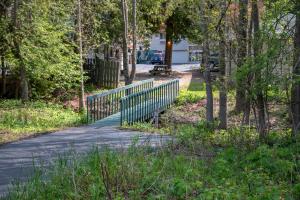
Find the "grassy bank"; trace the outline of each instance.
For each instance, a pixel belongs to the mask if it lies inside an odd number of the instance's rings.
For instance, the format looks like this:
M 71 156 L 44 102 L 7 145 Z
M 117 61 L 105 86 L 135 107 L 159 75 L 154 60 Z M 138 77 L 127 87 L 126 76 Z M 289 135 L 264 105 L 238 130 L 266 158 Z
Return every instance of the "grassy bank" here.
M 58 130 L 66 127 L 79 125 L 83 123 L 85 119 L 83 115 L 75 112 L 73 110 L 64 108 L 62 105 L 51 103 L 46 103 L 41 101 L 29 102 L 23 104 L 18 100 L 0 100 L 0 143 L 8 142 L 20 139 L 26 137 L 41 133 Z
M 138 148 L 133 145 L 129 150 L 119 153 L 112 151 L 100 152 L 96 150 L 81 158 L 74 155 L 69 159 L 60 159 L 47 174 L 50 178 L 46 182 L 42 177 L 42 173 L 37 172 L 35 177 L 23 188 L 17 186 L 10 195 L 8 199 L 116 199 L 202 199 L 206 200 L 225 199 L 231 200 L 238 199 L 262 199 L 266 200 L 285 199 L 295 200 L 300 198 L 300 164 L 299 160 L 300 146 L 299 140 L 292 141 L 286 133 L 274 133 L 268 138 L 269 144 L 260 144 L 256 133 L 249 131 L 240 134 L 238 130 L 230 130 L 217 135 L 208 129 L 200 125 L 182 127 L 176 134 L 178 138 L 178 143 L 159 150 L 154 150 L 150 148 Z

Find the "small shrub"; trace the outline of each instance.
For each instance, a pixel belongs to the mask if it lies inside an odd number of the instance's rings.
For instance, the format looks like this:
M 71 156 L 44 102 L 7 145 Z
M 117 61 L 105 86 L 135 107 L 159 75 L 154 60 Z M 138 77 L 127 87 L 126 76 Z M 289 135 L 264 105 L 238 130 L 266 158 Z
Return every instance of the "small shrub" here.
M 196 103 L 200 101 L 201 100 L 205 99 L 205 94 L 204 92 L 196 91 L 181 90 L 179 95 L 176 101 L 176 105 L 183 105 L 189 103 Z

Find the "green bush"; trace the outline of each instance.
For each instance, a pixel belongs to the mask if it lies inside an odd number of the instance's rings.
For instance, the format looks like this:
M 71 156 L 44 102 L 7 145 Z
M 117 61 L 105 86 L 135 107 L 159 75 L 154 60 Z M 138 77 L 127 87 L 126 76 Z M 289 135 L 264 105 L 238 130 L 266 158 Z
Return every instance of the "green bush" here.
M 196 103 L 200 101 L 201 100 L 205 99 L 206 95 L 205 92 L 201 91 L 195 91 L 181 90 L 179 95 L 176 101 L 176 104 L 179 105 L 183 105 L 189 103 Z

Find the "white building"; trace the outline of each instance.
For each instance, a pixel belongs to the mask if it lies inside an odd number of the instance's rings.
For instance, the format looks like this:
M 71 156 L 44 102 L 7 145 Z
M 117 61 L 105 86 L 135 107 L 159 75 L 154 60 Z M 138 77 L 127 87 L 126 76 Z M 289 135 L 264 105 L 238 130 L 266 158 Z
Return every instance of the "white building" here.
M 176 43 L 173 44 L 173 48 L 172 63 L 175 64 L 179 64 L 195 62 L 199 61 L 201 52 L 200 48 L 196 48 L 197 46 L 198 45 L 190 44 L 186 39 L 182 39 L 180 42 Z M 166 41 L 165 36 L 165 34 L 161 33 L 157 34 L 154 34 L 151 39 L 150 46 L 150 50 L 158 51 L 163 53 L 164 55 Z

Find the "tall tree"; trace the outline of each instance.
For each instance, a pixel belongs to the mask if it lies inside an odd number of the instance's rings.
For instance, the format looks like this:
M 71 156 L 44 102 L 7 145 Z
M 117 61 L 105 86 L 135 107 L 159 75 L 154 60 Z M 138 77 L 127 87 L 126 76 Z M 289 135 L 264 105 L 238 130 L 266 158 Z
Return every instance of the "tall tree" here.
M 82 11 L 81 0 L 77 0 L 77 18 L 78 28 L 77 26 L 78 31 L 78 35 L 77 40 L 78 38 L 79 54 L 80 57 L 79 62 L 80 72 L 81 76 L 80 81 L 79 100 L 79 108 L 82 112 L 85 108 L 84 97 L 84 78 L 83 61 L 83 49 L 82 32 Z
M 208 30 L 209 23 L 209 19 L 207 11 L 208 7 L 206 2 L 202 0 L 201 2 L 200 9 L 200 15 L 201 21 L 200 25 L 201 25 L 200 29 L 202 30 L 203 40 L 203 52 L 202 65 L 203 65 L 205 69 L 204 73 L 204 77 L 206 85 L 206 96 L 207 100 L 206 107 L 206 119 L 209 123 L 213 123 L 214 119 L 213 114 L 213 100 L 212 85 L 210 67 L 209 61 L 210 51 L 210 45 L 209 28 Z
M 136 71 L 136 55 L 137 37 L 137 4 L 136 0 L 132 0 L 132 18 L 133 16 L 132 25 L 132 40 L 133 44 L 132 55 L 132 67 L 131 69 L 129 82 L 132 83 L 135 77 Z
M 172 38 L 173 30 L 173 23 L 172 16 L 170 16 L 166 21 L 166 26 L 165 30 L 166 34 L 165 54 L 165 58 L 164 61 L 167 66 L 169 70 L 171 70 L 172 62 L 173 44 L 174 43 L 173 41 L 174 39 Z
M 8 16 L 8 11 L 11 4 L 10 0 L 2 0 L 4 1 L 0 2 L 0 62 L 1 60 L 0 64 L 2 73 L 2 84 L 1 82 L 2 87 L 1 89 L 0 96 L 3 97 L 6 93 L 6 74 L 7 68 L 5 63 L 5 59 L 7 52 L 9 48 L 7 37 L 9 31 L 8 30 L 8 23 L 9 25 Z
M 300 74 L 300 11 L 299 13 L 300 7 L 300 3 L 299 1 L 295 1 L 295 11 L 294 13 L 296 16 L 295 32 L 294 39 L 294 60 L 293 75 L 294 81 L 292 86 L 291 97 L 291 108 L 292 112 L 293 130 L 293 134 L 296 135 L 300 130 L 300 82 L 299 78 Z
M 123 44 L 122 49 L 123 47 L 123 70 L 125 81 L 125 85 L 131 84 L 133 81 L 135 77 L 136 69 L 136 53 L 137 33 L 137 28 L 136 30 L 137 24 L 137 7 L 136 0 L 132 0 L 132 18 L 133 16 L 132 25 L 132 40 L 133 44 L 132 59 L 132 66 L 131 70 L 129 69 L 128 56 L 128 34 L 129 30 L 128 11 L 128 7 L 127 0 L 122 0 L 122 5 L 123 25 L 123 35 L 122 33 Z
M 125 79 L 125 83 L 126 85 L 130 84 L 129 76 L 129 72 L 128 55 L 128 7 L 127 2 L 126 0 L 122 0 L 122 7 L 123 25 L 123 42 L 122 46 L 123 52 L 123 71 Z
M 218 30 L 219 36 L 219 42 L 220 56 L 219 60 L 220 60 L 219 64 L 220 68 L 220 80 L 219 105 L 219 117 L 220 121 L 219 128 L 224 129 L 228 128 L 227 127 L 227 88 L 226 67 L 226 61 L 225 63 L 226 55 L 226 42 L 225 31 L 226 13 L 229 6 L 230 5 L 226 5 L 226 1 L 222 1 L 220 6 L 221 12 L 220 26 Z M 230 2 L 227 3 L 230 4 Z
M 258 131 L 262 140 L 264 138 L 266 137 L 266 127 L 265 106 L 265 102 L 261 84 L 262 84 L 261 70 L 258 68 L 255 73 L 255 82 L 258 83 L 258 88 L 256 92 L 256 105 L 258 113 Z M 260 52 L 261 46 L 262 48 L 260 37 L 260 22 L 258 4 L 257 0 L 253 0 L 252 3 L 252 15 L 254 34 L 253 50 L 254 56 L 254 60 L 259 59 Z
M 13 51 L 14 56 L 17 60 L 20 67 L 19 70 L 20 78 L 21 98 L 23 102 L 29 100 L 29 96 L 28 79 L 27 74 L 26 67 L 23 56 L 21 52 L 21 45 L 22 39 L 20 35 L 19 34 L 21 23 L 20 24 L 18 13 L 21 2 L 21 0 L 14 0 L 12 11 L 12 19 L 11 28 L 13 35 L 13 48 L 12 53 Z
M 241 70 L 243 64 L 244 64 L 246 56 L 247 56 L 247 29 L 248 21 L 247 17 L 248 13 L 248 0 L 240 0 L 239 3 L 239 14 L 238 35 L 238 65 L 238 71 Z M 237 80 L 236 99 L 236 104 L 235 109 L 237 113 L 244 111 L 247 106 L 246 104 L 247 100 L 246 101 L 245 86 L 245 81 L 238 78 Z

